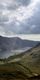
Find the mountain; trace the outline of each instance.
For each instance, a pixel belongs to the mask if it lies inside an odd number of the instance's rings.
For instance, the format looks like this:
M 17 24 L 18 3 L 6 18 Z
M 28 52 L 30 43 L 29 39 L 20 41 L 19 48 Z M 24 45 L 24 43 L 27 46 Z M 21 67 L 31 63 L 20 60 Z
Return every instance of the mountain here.
M 15 57 L 14 55 L 11 59 L 11 57 L 8 58 L 8 63 L 12 63 L 17 64 L 16 66 L 17 70 L 22 72 L 23 73 L 27 76 L 31 77 L 32 76 L 36 76 L 40 75 L 40 43 L 37 44 L 37 45 L 29 50 L 24 52 L 24 53 L 17 56 Z M 40 80 L 40 79 L 36 79 L 39 80 Z M 35 80 L 34 78 L 33 80 Z
M 35 46 L 38 42 L 39 41 L 33 41 L 27 40 L 23 40 L 17 37 L 13 37 L 11 38 L 0 36 L 0 58 L 3 57 L 7 57 L 11 55 L 12 54 L 19 53 L 28 49 L 30 49 L 30 48 Z
M 4 73 L 0 73 L 1 77 L 5 79 L 6 78 L 10 80 L 10 79 L 13 80 L 14 79 L 14 80 L 40 80 L 40 43 L 38 43 L 36 46 L 27 51 L 26 51 L 23 54 L 22 53 L 20 55 L 19 54 L 15 56 L 10 56 L 9 58 L 6 59 L 2 59 L 0 60 L 0 71 L 2 72 L 2 71 L 4 71 Z M 7 76 L 7 77 L 6 77 Z
M 20 64 L 26 68 L 27 69 L 28 68 L 31 72 L 31 74 L 36 76 L 40 75 L 40 43 L 38 43 L 35 47 L 25 52 L 23 57 L 19 64 Z M 30 73 L 29 72 L 29 74 L 30 74 Z M 40 80 L 40 79 L 39 78 L 39 80 Z
M 13 49 L 14 50 L 23 48 L 28 47 L 32 47 L 34 46 L 39 42 L 35 41 L 25 40 L 19 39 L 21 38 L 15 37 L 11 38 L 5 37 L 0 36 L 0 49 L 4 50 L 8 50 Z

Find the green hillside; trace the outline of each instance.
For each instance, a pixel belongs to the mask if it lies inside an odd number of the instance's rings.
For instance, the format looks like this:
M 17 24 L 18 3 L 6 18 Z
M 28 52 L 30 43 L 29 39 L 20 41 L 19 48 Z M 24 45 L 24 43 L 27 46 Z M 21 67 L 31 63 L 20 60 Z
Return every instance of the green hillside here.
M 0 80 L 36 80 L 40 80 L 40 77 L 37 76 L 40 76 L 40 45 L 37 45 L 37 46 L 25 52 L 18 55 L 11 56 L 6 59 L 0 59 Z M 37 79 L 35 77 L 36 75 Z M 34 78 L 35 79 L 33 79 L 33 78 Z

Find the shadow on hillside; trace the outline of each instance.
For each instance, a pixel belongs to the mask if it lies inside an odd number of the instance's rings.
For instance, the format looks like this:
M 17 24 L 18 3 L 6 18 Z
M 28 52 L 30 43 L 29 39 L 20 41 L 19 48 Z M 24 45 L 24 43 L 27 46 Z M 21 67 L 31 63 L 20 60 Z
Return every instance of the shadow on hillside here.
M 13 73 L 0 73 L 0 80 L 40 80 L 40 75 L 31 77 L 30 78 L 24 74 L 19 71 L 17 71 Z

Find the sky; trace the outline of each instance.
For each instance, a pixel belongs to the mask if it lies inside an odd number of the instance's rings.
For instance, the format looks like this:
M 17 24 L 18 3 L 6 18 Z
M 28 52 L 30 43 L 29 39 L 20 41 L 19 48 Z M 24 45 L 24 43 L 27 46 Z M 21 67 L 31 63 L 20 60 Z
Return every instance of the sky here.
M 21 34 L 26 34 L 24 35 L 29 34 L 40 34 L 40 0 L 0 0 L 0 35 L 14 35 L 18 34 L 16 35 Z

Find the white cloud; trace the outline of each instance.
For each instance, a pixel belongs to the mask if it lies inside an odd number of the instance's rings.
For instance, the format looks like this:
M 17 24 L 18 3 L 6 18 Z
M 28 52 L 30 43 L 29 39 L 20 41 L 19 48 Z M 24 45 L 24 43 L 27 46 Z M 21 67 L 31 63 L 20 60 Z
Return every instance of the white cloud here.
M 3 30 L 1 28 L 0 31 L 1 31 L 0 34 L 1 34 L 1 32 L 3 32 L 3 34 L 6 34 L 7 36 L 6 29 L 7 29 L 7 25 L 9 27 L 8 35 L 10 33 L 10 35 L 15 33 L 19 33 L 19 32 L 21 33 L 23 29 L 26 30 L 27 28 L 26 28 L 27 26 L 25 27 L 26 23 L 25 23 L 25 20 L 26 20 L 26 22 L 28 21 L 29 18 L 31 18 L 34 14 L 37 8 L 37 5 L 40 1 L 39 0 L 31 0 L 30 4 L 26 6 L 21 5 L 19 6 L 19 3 L 17 2 L 17 0 L 0 0 L 0 5 L 2 6 L 3 9 L 0 9 L 0 16 L 2 16 L 1 20 L 0 27 L 2 22 L 2 25 L 3 27 L 2 28 L 3 28 Z M 26 31 L 23 31 L 24 33 L 27 32 L 27 33 L 30 33 L 30 30 L 33 30 L 37 26 L 33 25 L 29 28 L 29 30 Z M 24 26 L 20 26 L 22 23 L 25 23 L 25 25 Z M 12 10 L 11 9 L 8 9 L 9 7 L 12 8 Z M 14 30 L 14 31 L 12 32 L 12 29 Z M 13 25 L 13 22 L 15 25 Z M 5 25 L 3 26 L 3 24 Z M 23 27 L 25 27 L 24 29 Z M 23 0 L 20 0 L 23 1 Z M 6 18 L 7 18 L 7 21 Z M 3 22 L 4 19 L 4 22 Z M 4 26 L 6 26 L 4 27 Z M 11 29 L 11 28 L 13 28 Z M 14 28 L 16 28 L 14 29 Z M 17 29 L 15 30 L 15 29 Z M 21 3 L 20 3 L 21 4 Z M 6 21 L 5 20 L 6 20 Z M 11 26 L 10 26 L 11 25 Z M 18 31 L 18 32 L 17 32 Z M 20 32 L 21 31 L 21 32 Z
M 16 20 L 20 22 L 23 22 L 26 18 L 26 20 L 32 16 L 34 12 L 34 10 L 36 6 L 38 0 L 32 0 L 32 2 L 27 6 L 19 6 L 16 10 L 12 10 L 12 11 L 7 9 L 8 4 L 10 4 L 13 0 L 12 1 L 10 0 L 11 1 L 6 0 L 8 1 L 3 0 L 1 0 L 5 2 L 2 2 L 3 6 L 5 6 L 5 8 L 2 12 L 2 14 L 7 16 L 7 18 L 8 16 L 10 21 L 9 21 L 10 23 L 12 19 L 13 20 L 15 17 L 15 21 Z
M 4 35 L 5 33 L 4 28 L 0 26 L 0 35 Z
M 9 29 L 9 31 L 5 31 L 5 29 L 4 28 L 0 26 L 0 35 L 4 36 L 8 36 L 9 38 L 9 36 L 14 37 L 12 36 L 17 34 L 13 32 L 12 33 Z

